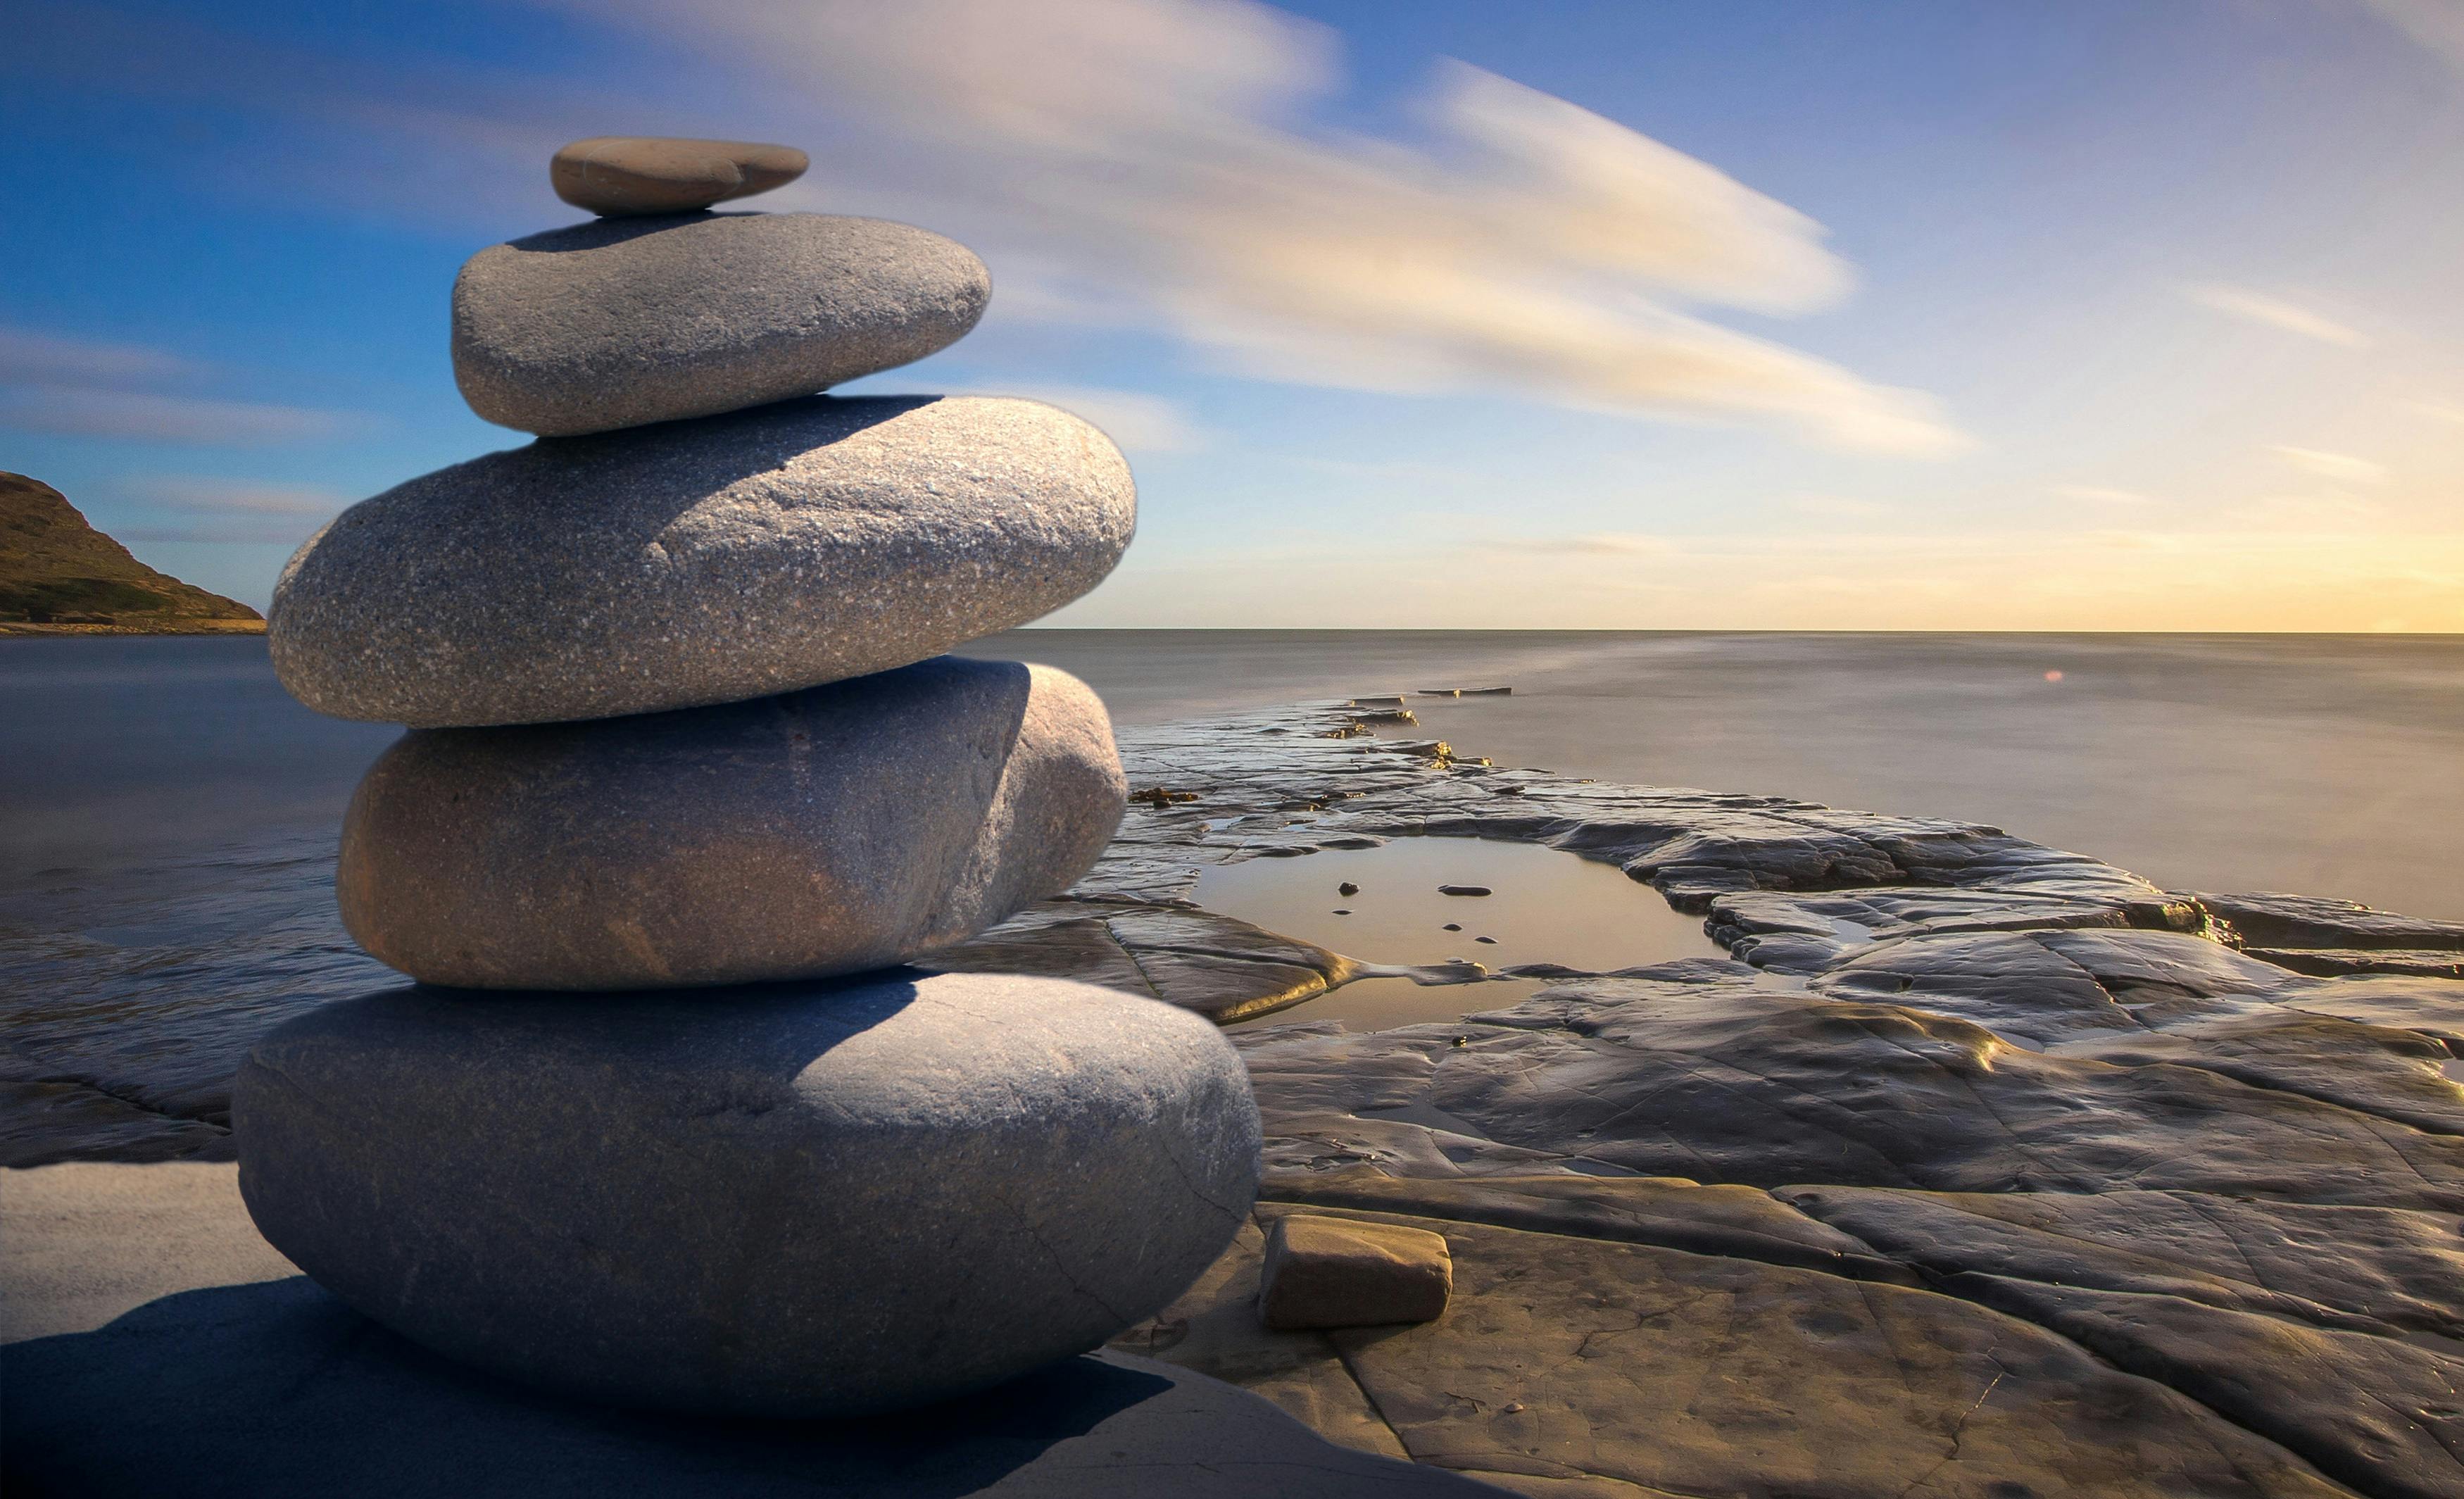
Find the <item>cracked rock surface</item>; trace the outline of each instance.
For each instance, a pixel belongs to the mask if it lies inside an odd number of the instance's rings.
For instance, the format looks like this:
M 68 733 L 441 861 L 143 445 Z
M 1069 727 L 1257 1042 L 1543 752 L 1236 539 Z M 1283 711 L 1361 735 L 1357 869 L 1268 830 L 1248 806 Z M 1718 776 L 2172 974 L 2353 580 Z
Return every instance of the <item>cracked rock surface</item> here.
M 1360 1035 L 1307 1016 L 1237 1029 L 1267 1131 L 1261 1223 L 1300 1205 L 1443 1232 L 1457 1266 L 1454 1305 L 1428 1326 L 1268 1334 L 1254 1310 L 1259 1237 L 1247 1235 L 1178 1303 L 1121 1342 L 1264 1392 L 1337 1440 L 1453 1468 L 1530 1495 L 2464 1494 L 2464 930 L 2318 898 L 2166 893 L 2122 871 L 1971 825 L 1840 812 L 1784 800 L 1596 785 L 1461 763 L 1340 732 L 1330 719 L 1218 725 L 1215 750 L 1193 729 L 1131 760 L 1131 771 L 1193 796 L 1140 805 L 1077 897 L 1083 906 L 1185 899 L 1198 865 L 1422 833 L 1533 840 L 1615 863 L 1690 911 L 1733 956 L 1605 975 L 1569 974 L 1526 1002 L 1437 1024 Z

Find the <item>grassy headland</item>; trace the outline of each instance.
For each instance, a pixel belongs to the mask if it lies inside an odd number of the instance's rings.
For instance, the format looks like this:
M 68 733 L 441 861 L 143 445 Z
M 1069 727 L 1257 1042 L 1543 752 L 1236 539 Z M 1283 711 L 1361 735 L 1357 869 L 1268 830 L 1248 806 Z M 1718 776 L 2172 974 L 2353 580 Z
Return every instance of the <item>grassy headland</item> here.
M 0 472 L 0 634 L 255 633 L 265 629 L 263 619 L 253 608 L 165 575 L 136 560 L 124 547 L 95 528 L 57 490 L 25 475 Z

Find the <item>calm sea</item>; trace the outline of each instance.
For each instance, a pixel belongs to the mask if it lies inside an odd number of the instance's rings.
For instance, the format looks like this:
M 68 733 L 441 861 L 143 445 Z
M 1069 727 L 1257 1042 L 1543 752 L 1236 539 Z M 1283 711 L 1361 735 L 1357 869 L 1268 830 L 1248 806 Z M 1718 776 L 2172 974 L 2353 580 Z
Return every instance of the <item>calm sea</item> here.
M 1309 698 L 1459 687 L 1511 686 L 1512 696 L 1415 699 L 1425 730 L 1470 755 L 1606 780 L 1794 795 L 1836 805 L 1975 819 L 2123 866 L 2174 889 L 2292 891 L 2345 896 L 2426 916 L 2464 920 L 2464 637 L 2139 636 L 1036 630 L 996 638 L 972 651 L 1044 659 L 1089 679 L 1126 724 Z M 203 858 L 270 838 L 329 838 L 353 783 L 396 730 L 319 718 L 279 691 L 259 640 L 213 638 L 0 640 L 0 886 L 22 897 L 61 881 Z
M 1088 678 L 1128 724 L 1307 698 L 1507 685 L 1511 696 L 1415 699 L 1424 729 L 1469 755 L 1605 780 L 1795 795 L 1837 805 L 1976 819 L 2123 866 L 2174 889 L 2298 891 L 2354 898 L 2420 915 L 2464 920 L 2464 637 L 2109 636 L 1040 630 L 1013 633 L 973 649 L 1048 661 Z M 209 904 L 217 932 L 247 925 L 246 867 L 325 856 L 350 786 L 396 730 L 319 718 L 281 694 L 260 640 L 221 638 L 0 640 L 0 941 L 62 925 L 175 939 L 191 906 Z

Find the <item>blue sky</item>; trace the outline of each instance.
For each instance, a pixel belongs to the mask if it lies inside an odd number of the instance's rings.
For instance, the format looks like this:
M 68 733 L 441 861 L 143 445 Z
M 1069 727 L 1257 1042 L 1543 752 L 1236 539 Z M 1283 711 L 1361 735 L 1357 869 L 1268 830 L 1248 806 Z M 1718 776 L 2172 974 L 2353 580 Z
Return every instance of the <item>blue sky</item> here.
M 1243 0 L 803 0 L 771 5 L 571 0 L 555 5 L 34 7 L 0 65 L 0 465 L 46 478 L 156 566 L 261 605 L 287 552 L 340 506 L 421 472 L 522 440 L 462 407 L 446 358 L 446 298 L 459 261 L 488 243 L 572 220 L 546 187 L 546 157 L 563 139 L 614 132 L 782 140 L 814 154 L 806 180 L 750 206 L 893 216 L 953 233 L 992 264 L 998 290 L 983 326 L 951 351 L 848 389 L 1015 391 L 1070 406 L 1114 433 L 1140 476 L 1142 535 L 1116 576 L 1057 624 L 2464 630 L 2464 0 L 2065 0 L 2065 4 L 1253 4 Z

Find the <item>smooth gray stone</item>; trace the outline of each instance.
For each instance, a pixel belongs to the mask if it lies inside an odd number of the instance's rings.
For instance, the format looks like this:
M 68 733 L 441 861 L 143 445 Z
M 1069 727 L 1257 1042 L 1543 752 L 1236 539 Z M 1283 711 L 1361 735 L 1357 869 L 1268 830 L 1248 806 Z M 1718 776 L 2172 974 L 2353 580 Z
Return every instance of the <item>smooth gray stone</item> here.
M 1114 566 L 1135 529 L 1135 487 L 1120 454 L 1093 427 L 1050 407 L 1020 399 L 918 398 L 810 399 L 655 430 L 535 444 L 426 474 L 350 508 L 306 543 L 282 572 L 269 614 L 269 647 L 285 687 L 313 709 L 339 716 L 433 727 L 552 721 L 618 716 L 757 697 L 902 666 L 1045 614 L 1089 591 Z
M 980 318 L 992 291 L 987 268 L 966 248 L 924 230 L 883 220 L 828 215 L 694 212 L 602 220 L 533 235 L 483 251 L 465 264 L 452 291 L 451 349 L 457 384 L 473 410 L 488 421 L 543 435 L 573 435 L 712 414 L 794 397 L 926 357 L 963 337 Z
M 1260 1128 L 1243 1066 L 1213 1025 L 1177 1008 L 1067 981 L 892 970 L 847 982 L 693 995 L 481 996 L 406 988 L 336 1003 L 280 1025 L 258 1043 L 233 1083 L 241 1193 L 265 1240 L 331 1291 L 414 1342 L 519 1382 L 600 1401 L 709 1414 L 822 1418 L 906 1408 L 979 1390 L 1100 1343 L 1173 1300 L 1230 1242 L 1255 1196 Z
M 411 732 L 380 758 L 352 798 L 342 827 L 336 886 L 344 927 L 371 956 L 427 983 L 495 989 L 632 989 L 815 978 L 882 967 L 970 937 L 1027 905 L 1064 891 L 1097 859 L 1123 813 L 1126 788 L 1102 704 L 1081 681 L 1046 667 L 950 657 L 801 693 L 710 708 L 580 723 Z

